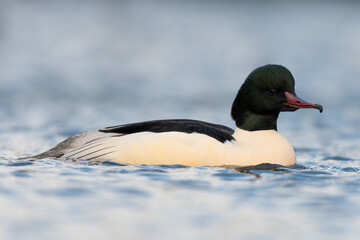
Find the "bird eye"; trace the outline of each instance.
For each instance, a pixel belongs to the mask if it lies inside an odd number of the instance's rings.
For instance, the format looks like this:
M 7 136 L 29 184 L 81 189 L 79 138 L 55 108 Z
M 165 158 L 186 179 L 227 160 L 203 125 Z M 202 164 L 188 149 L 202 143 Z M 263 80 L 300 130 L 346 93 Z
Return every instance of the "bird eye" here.
M 268 89 L 268 94 L 272 96 L 273 95 L 275 94 L 276 90 L 274 89 Z

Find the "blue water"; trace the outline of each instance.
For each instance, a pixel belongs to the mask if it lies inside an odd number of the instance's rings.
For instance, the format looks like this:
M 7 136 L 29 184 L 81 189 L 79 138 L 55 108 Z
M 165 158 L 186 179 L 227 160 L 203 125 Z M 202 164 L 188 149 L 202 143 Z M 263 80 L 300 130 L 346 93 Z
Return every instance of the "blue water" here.
M 360 222 L 360 137 L 359 126 L 360 52 L 359 3 L 338 1 L 294 2 L 178 1 L 90 1 L 74 3 L 70 1 L 15 1 L 0 2 L 0 239 L 300 239 L 358 239 Z M 47 159 L 27 161 L 16 158 L 45 151 L 67 137 L 80 131 L 145 120 L 171 118 L 193 118 L 234 127 L 229 112 L 235 94 L 248 73 L 256 67 L 268 63 L 280 63 L 289 68 L 295 77 L 297 94 L 306 100 L 324 105 L 324 114 L 309 110 L 281 114 L 278 125 L 280 131 L 295 147 L 298 164 L 293 168 L 264 165 L 254 168 L 229 169 L 204 167 L 172 166 L 125 166 L 109 162 L 94 165 L 81 161 Z

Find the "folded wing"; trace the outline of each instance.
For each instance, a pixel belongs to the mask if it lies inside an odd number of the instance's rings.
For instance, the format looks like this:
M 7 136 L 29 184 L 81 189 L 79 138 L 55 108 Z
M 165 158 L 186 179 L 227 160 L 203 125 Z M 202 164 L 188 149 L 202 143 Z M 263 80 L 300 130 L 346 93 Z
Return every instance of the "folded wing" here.
M 158 133 L 171 132 L 196 133 L 204 134 L 221 142 L 231 141 L 235 139 L 232 136 L 234 130 L 225 126 L 195 120 L 179 119 L 173 119 L 171 120 L 160 120 L 141 122 L 116 126 L 110 127 L 103 129 L 84 132 L 75 135 L 65 140 L 46 152 L 32 157 L 30 158 L 47 158 L 51 157 L 60 158 L 60 157 L 73 158 L 91 160 L 95 160 L 113 152 L 116 147 L 113 143 L 112 139 L 135 133 L 146 132 Z

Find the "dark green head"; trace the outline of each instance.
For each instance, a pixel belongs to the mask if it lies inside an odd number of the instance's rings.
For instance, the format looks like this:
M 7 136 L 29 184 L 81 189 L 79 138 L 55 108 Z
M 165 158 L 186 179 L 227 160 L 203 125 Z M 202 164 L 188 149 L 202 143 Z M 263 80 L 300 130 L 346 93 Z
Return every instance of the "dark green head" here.
M 280 65 L 266 65 L 256 69 L 250 73 L 241 87 L 233 103 L 231 114 L 238 127 L 249 131 L 275 129 L 276 131 L 276 123 L 278 116 L 281 111 L 295 111 L 300 108 L 314 108 L 319 109 L 321 113 L 323 108 L 319 105 L 307 103 L 296 96 L 295 89 L 295 81 L 290 71 L 286 68 Z

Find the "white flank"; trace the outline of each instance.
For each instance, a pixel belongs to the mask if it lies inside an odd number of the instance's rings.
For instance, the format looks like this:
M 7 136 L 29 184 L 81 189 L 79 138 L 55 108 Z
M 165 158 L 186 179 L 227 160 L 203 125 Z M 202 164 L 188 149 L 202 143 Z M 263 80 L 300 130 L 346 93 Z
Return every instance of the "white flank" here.
M 125 164 L 179 164 L 193 166 L 247 166 L 268 163 L 290 166 L 296 164 L 295 154 L 292 146 L 283 136 L 276 131 L 272 130 L 254 131 L 253 132 L 237 129 L 233 135 L 236 141 L 229 141 L 222 143 L 213 138 L 203 134 L 195 133 L 170 132 L 160 133 L 144 132 L 121 136 L 105 137 L 99 138 L 65 153 L 64 158 L 77 158 L 92 161 L 103 161 L 107 160 Z

